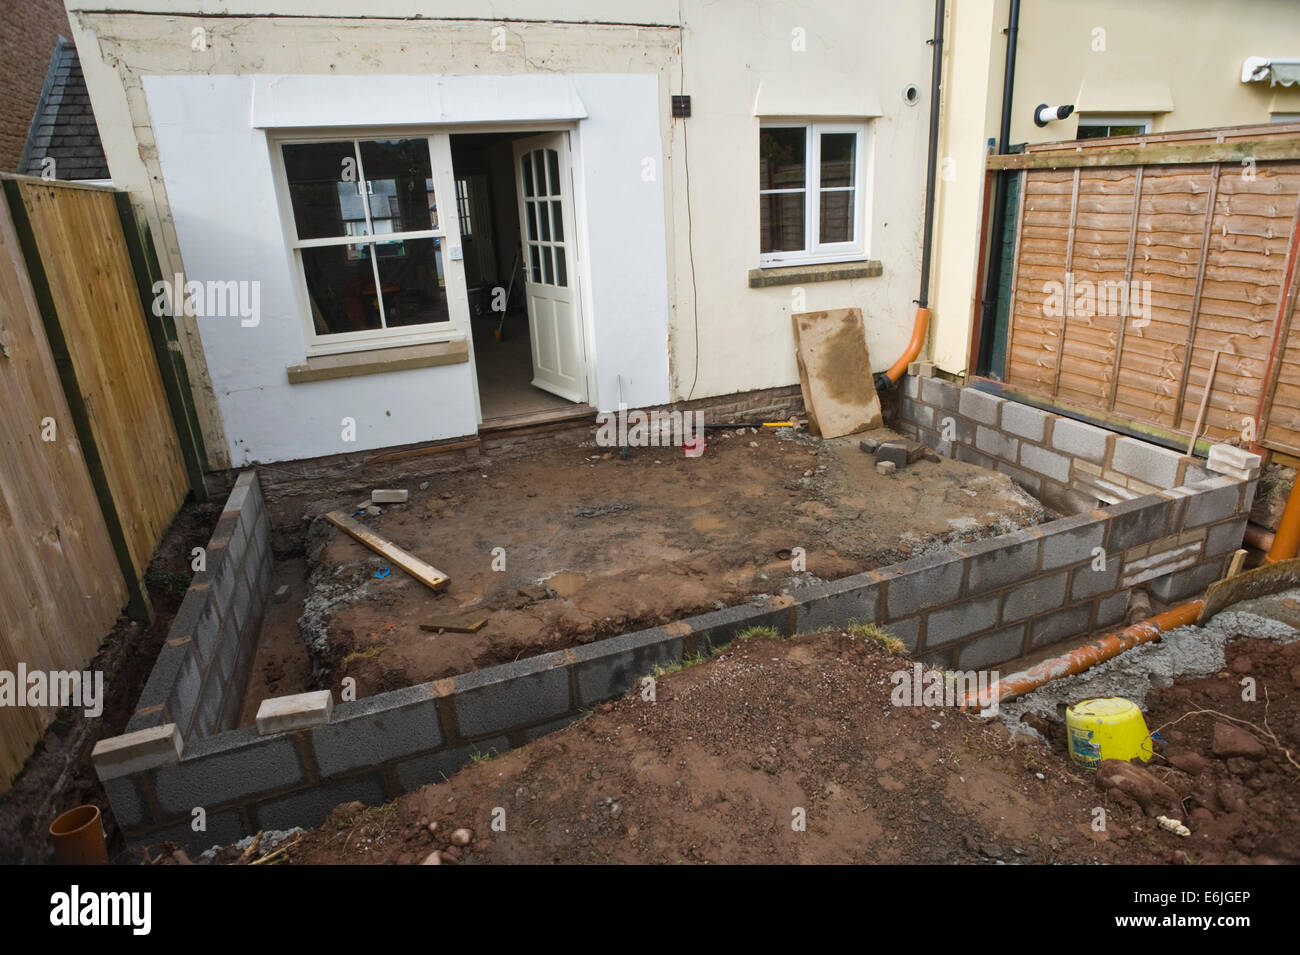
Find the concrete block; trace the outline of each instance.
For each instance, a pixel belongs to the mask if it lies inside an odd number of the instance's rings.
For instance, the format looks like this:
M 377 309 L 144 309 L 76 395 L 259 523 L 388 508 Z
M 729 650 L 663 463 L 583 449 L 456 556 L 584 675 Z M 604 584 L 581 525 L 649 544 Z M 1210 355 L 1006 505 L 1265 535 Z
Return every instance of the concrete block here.
M 425 785 L 447 781 L 461 768 L 470 763 L 477 753 L 492 753 L 503 754 L 511 749 L 508 737 L 500 736 L 459 747 L 417 757 L 398 763 L 396 767 L 399 784 L 403 790 L 410 791 Z
M 994 469 L 995 460 L 964 443 L 958 443 L 955 448 L 955 457 L 960 461 L 978 466 L 990 470 Z
M 1085 513 L 1051 522 L 1038 528 L 1042 533 L 1042 570 L 1047 571 L 1086 560 L 1093 560 L 1093 549 L 1102 546 L 1106 528 L 1106 521 Z
M 371 495 L 370 499 L 372 503 L 382 504 L 403 503 L 407 502 L 409 498 L 409 491 L 406 489 L 372 489 Z
M 586 706 L 621 696 L 638 685 L 640 679 L 649 674 L 657 667 L 680 661 L 683 655 L 683 641 L 680 636 L 670 634 L 660 627 L 601 640 L 575 648 L 573 665 L 577 680 L 579 706 Z
M 1148 589 L 1156 599 L 1167 603 L 1184 600 L 1203 591 L 1211 584 L 1220 578 L 1222 571 L 1221 561 L 1202 564 L 1170 574 L 1153 581 L 1148 585 Z
M 1262 465 L 1262 459 L 1260 455 L 1252 453 L 1244 449 L 1224 444 L 1211 445 L 1206 466 L 1209 471 L 1220 473 L 1230 473 L 1221 470 L 1226 467 L 1231 472 L 1258 470 Z
M 290 787 L 306 781 L 295 746 L 288 737 L 259 737 L 252 727 L 190 742 L 183 762 L 165 766 L 153 772 L 153 786 L 163 812 L 169 816 L 188 816 L 194 807 L 210 808 L 233 802 L 242 802 L 258 795 Z
M 1036 577 L 1007 591 L 1004 597 L 1001 621 L 1005 623 L 1018 621 L 1056 609 L 1064 604 L 1068 573 L 1063 571 L 1053 575 Z
M 215 846 L 226 846 L 251 834 L 244 829 L 241 813 L 237 809 L 205 814 L 205 831 L 194 832 L 189 818 L 172 825 L 125 833 L 127 844 L 133 847 L 158 846 L 164 843 L 170 843 L 181 846 L 193 857 Z
M 1096 624 L 1097 628 L 1112 626 L 1125 619 L 1127 613 L 1129 592 L 1125 590 L 1101 599 L 1097 602 Z
M 313 726 L 308 733 L 321 776 L 332 776 L 442 747 L 446 741 L 440 721 L 432 684 L 428 683 L 380 694 L 354 703 L 339 704 L 330 722 Z M 465 736 L 476 734 L 461 727 Z
M 931 427 L 934 419 L 934 410 L 931 406 L 919 403 L 905 397 L 900 400 L 900 416 L 907 420 L 922 427 Z
M 1066 456 L 1029 444 L 1024 444 L 1021 449 L 1020 462 L 1022 467 L 1046 476 L 1063 484 L 1068 484 L 1070 480 L 1070 459 Z
M 1095 570 L 1091 563 L 1073 570 L 1070 592 L 1070 602 L 1077 602 L 1114 590 L 1118 585 L 1120 571 L 1123 565 L 1122 558 L 1117 554 L 1107 559 L 1104 570 Z
M 1059 641 L 1081 637 L 1089 631 L 1092 608 L 1090 604 L 1082 604 L 1047 615 L 1032 622 L 1031 627 L 1030 649 L 1035 649 Z
M 966 670 L 981 669 L 1013 659 L 1021 654 L 1027 626 L 1023 623 L 978 637 L 958 647 L 956 665 L 958 669 Z
M 1005 461 L 997 460 L 995 469 L 1011 478 L 1014 482 L 1036 497 L 1040 493 L 1042 478 L 1038 475 L 1021 469 Z
M 831 626 L 842 626 L 854 623 L 874 623 L 877 619 L 877 613 L 882 587 L 867 572 L 796 590 L 793 595 L 795 599 L 794 632 L 809 632 Z
M 1079 457 L 1099 465 L 1106 463 L 1108 450 L 1112 439 L 1116 437 L 1113 433 L 1098 427 L 1058 415 L 1053 423 L 1051 447 L 1072 457 Z
M 159 726 L 99 740 L 92 749 L 92 761 L 99 779 L 103 782 L 179 762 L 181 758 L 184 746 L 179 727 L 172 722 Z
M 908 375 L 918 378 L 928 378 L 935 376 L 935 366 L 933 362 L 926 360 L 918 360 L 910 363 L 908 367 Z
M 921 379 L 920 384 L 921 400 L 938 408 L 950 411 L 956 411 L 958 407 L 960 389 L 950 382 L 940 378 L 934 377 Z
M 1180 453 L 1126 436 L 1116 438 L 1110 466 L 1115 470 L 1161 488 L 1169 488 L 1178 485 L 1179 466 L 1184 458 Z
M 942 552 L 908 561 L 882 570 L 890 575 L 887 585 L 885 620 L 895 620 L 912 615 L 927 607 L 942 605 L 956 599 L 960 591 L 963 572 L 963 558 L 950 551 Z
M 919 379 L 909 373 L 908 375 L 903 378 L 903 392 L 906 397 L 910 399 L 917 399 L 919 396 Z
M 1017 460 L 1019 445 L 1019 440 L 993 428 L 982 426 L 977 426 L 975 444 L 976 448 L 995 458 L 1008 462 L 1013 463 Z
M 559 717 L 572 711 L 569 688 L 569 669 L 564 652 L 553 652 L 506 664 L 483 669 L 455 677 L 452 701 L 457 718 L 459 732 L 462 737 L 485 736 Z
M 943 440 L 938 432 L 926 429 L 920 429 L 917 437 L 919 441 L 942 456 L 953 457 L 954 447 L 952 443 Z
M 191 724 L 191 735 L 210 736 L 218 731 L 226 689 L 226 685 L 217 666 L 210 666 L 204 677 L 204 685 L 199 698 Z
M 1018 531 L 960 548 L 968 555 L 968 593 L 975 594 L 997 589 L 1024 580 L 1037 574 L 1040 543 L 1039 535 L 1031 531 Z
M 1002 397 L 968 387 L 961 390 L 958 409 L 961 414 L 977 422 L 996 428 L 999 422 L 999 412 L 1005 401 Z
M 524 734 L 525 740 L 530 742 L 552 733 L 560 731 L 584 719 L 590 714 L 583 712 L 579 712 L 549 722 L 525 729 Z
M 920 627 L 922 618 L 917 616 L 903 620 L 895 621 L 883 626 L 882 628 L 904 644 L 909 653 L 914 652 L 919 644 L 920 640 Z
M 1118 552 L 1149 543 L 1166 535 L 1171 530 L 1168 526 L 1172 502 L 1164 498 L 1152 495 L 1117 503 L 1107 508 L 1109 528 L 1106 547 L 1109 552 Z
M 1248 521 L 1248 515 L 1243 515 L 1238 519 L 1210 527 L 1207 534 L 1203 552 L 1205 557 L 1212 557 L 1237 550 L 1243 543 L 1244 532 Z
M 358 801 L 369 806 L 380 805 L 388 799 L 382 779 L 376 772 L 315 786 L 289 795 L 273 797 L 253 805 L 249 813 L 261 830 L 284 830 L 300 826 L 306 828 L 319 826 L 336 806 L 346 802 Z
M 1121 580 L 1121 586 L 1128 588 L 1194 565 L 1201 559 L 1202 542 L 1198 541 L 1181 547 L 1134 560 L 1125 560 Z
M 779 603 L 774 607 L 767 599 L 754 599 L 746 603 L 699 615 L 679 621 L 691 629 L 684 639 L 684 653 L 712 652 L 730 644 L 740 632 L 755 627 L 769 627 L 784 636 L 789 636 L 794 614 L 789 604 Z
M 1039 409 L 1009 400 L 1002 405 L 1001 418 L 1001 426 L 1002 430 L 1030 441 L 1042 443 L 1045 438 L 1047 424 L 1052 415 Z
M 1242 484 L 1222 476 L 1200 484 L 1197 489 L 1205 489 L 1188 498 L 1183 523 L 1183 530 L 1221 522 L 1239 514 Z
M 333 712 L 333 701 L 331 691 L 324 690 L 270 698 L 263 700 L 256 714 L 255 723 L 258 733 L 263 735 L 300 729 L 329 722 Z
M 968 599 L 941 610 L 932 611 L 926 619 L 925 647 L 927 651 L 989 628 L 996 624 L 999 598 L 994 593 L 985 597 Z

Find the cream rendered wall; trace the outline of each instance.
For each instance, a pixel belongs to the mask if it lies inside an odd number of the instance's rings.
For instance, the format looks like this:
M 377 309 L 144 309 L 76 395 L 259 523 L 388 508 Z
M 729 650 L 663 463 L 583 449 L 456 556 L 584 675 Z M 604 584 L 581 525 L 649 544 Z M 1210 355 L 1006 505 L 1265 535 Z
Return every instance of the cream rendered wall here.
M 650 156 L 665 199 L 668 330 L 659 355 L 646 354 L 647 368 L 668 357 L 670 398 L 703 397 L 797 382 L 789 315 L 794 310 L 857 306 L 864 311 L 875 371 L 891 365 L 910 335 L 919 273 L 932 15 L 930 4 L 879 2 L 801 8 L 777 2 L 637 0 L 612 6 L 592 0 L 527 0 L 510 5 L 507 22 L 468 20 L 481 10 L 460 0 L 367 2 L 362 19 L 355 0 L 268 0 L 210 3 L 187 0 L 141 0 L 125 12 L 83 11 L 80 0 L 69 0 L 70 14 L 115 181 L 130 191 L 160 240 L 164 271 L 176 272 L 184 266 L 141 77 L 148 75 L 634 73 L 653 74 L 659 81 L 661 154 Z M 764 103 L 819 119 L 873 112 L 869 257 L 883 263 L 882 276 L 766 289 L 748 289 L 747 272 L 758 265 L 758 94 L 761 86 Z M 207 412 L 204 431 L 215 448 L 239 443 L 215 409 L 221 384 L 208 375 L 193 327 L 186 328 L 186 348 Z M 693 97 L 693 117 L 684 121 L 670 118 L 669 97 L 683 89 Z M 591 176 L 628 176 L 627 190 L 639 189 L 644 168 L 589 170 Z M 209 49 L 191 50 L 192 30 L 203 27 Z M 904 104 L 903 88 L 914 82 L 922 94 L 915 105 Z M 505 51 L 492 50 L 495 29 L 503 31 Z M 603 379 L 598 398 L 607 404 Z
M 1300 112 L 1300 89 L 1240 82 L 1242 60 L 1251 55 L 1300 56 L 1300 4 L 1290 0 L 1125 0 L 1027 0 L 1021 5 L 1011 136 L 1011 143 L 1069 140 L 1077 134 L 1078 114 L 1039 129 L 1031 119 L 1037 104 L 1069 104 L 1098 113 L 1154 114 L 1153 132 L 1269 122 L 1271 113 Z M 1002 72 L 1006 46 L 1008 0 L 949 0 L 949 39 L 941 155 L 954 158 L 955 180 L 941 182 L 936 244 L 932 357 L 943 370 L 965 372 L 979 251 L 977 232 L 983 210 L 982 158 L 987 140 L 997 135 L 1001 106 Z

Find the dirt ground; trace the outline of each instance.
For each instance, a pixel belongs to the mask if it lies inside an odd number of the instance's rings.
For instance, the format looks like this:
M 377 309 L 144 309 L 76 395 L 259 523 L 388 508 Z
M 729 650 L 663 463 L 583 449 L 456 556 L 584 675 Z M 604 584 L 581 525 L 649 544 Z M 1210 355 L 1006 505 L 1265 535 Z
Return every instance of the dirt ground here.
M 452 579 L 445 593 L 434 593 L 326 522 L 317 520 L 308 536 L 306 568 L 281 566 L 282 581 L 307 594 L 302 618 L 294 624 L 285 612 L 268 621 L 247 697 L 252 712 L 263 695 L 296 692 L 292 682 L 306 670 L 314 672 L 313 689 L 353 676 L 359 695 L 368 695 L 649 626 L 906 559 L 946 543 L 994 535 L 1042 521 L 1044 509 L 1004 476 L 952 460 L 920 460 L 892 476 L 880 475 L 855 437 L 831 441 L 747 431 L 710 432 L 706 455 L 687 460 L 678 448 L 634 448 L 628 461 L 590 444 L 548 451 L 410 485 L 410 502 L 358 517 L 369 528 L 436 566 Z M 429 633 L 418 628 L 441 617 L 469 612 L 488 620 L 476 633 Z M 805 566 L 794 567 L 801 547 Z
M 472 764 L 444 783 L 426 787 L 381 807 L 339 806 L 322 827 L 286 838 L 277 861 L 296 864 L 421 863 L 437 852 L 437 864 L 522 863 L 1300 863 L 1300 771 L 1278 747 L 1300 752 L 1300 646 L 1245 639 L 1229 644 L 1228 669 L 1209 678 L 1178 682 L 1152 696 L 1148 724 L 1164 737 L 1152 762 L 1138 771 L 1156 799 L 1142 801 L 1069 762 L 1061 733 L 1050 743 L 949 709 L 892 706 L 890 674 L 911 664 L 860 632 L 832 631 L 783 641 L 760 636 L 742 640 L 711 661 L 659 676 L 653 703 L 635 693 L 606 705 L 573 726 L 514 751 Z M 1232 718 L 1260 744 L 1260 753 L 1231 757 L 1215 738 Z M 1271 698 L 1267 724 L 1277 742 L 1264 735 L 1262 705 L 1240 700 L 1241 673 L 1252 673 Z M 1192 832 L 1185 838 L 1159 828 L 1155 815 L 1180 816 Z M 1107 811 L 1105 831 L 1094 829 L 1097 806 Z M 792 826 L 800 808 L 806 815 L 806 832 Z M 239 855 L 228 847 L 217 861 Z

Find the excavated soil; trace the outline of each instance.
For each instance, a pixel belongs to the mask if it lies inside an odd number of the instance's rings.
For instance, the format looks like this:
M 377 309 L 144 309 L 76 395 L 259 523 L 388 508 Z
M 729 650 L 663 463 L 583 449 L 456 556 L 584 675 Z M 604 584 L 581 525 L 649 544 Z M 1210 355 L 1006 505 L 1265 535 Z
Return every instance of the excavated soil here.
M 890 674 L 912 665 L 858 634 L 834 631 L 782 641 L 759 637 L 739 641 L 716 659 L 659 677 L 653 703 L 636 693 L 605 705 L 575 725 L 519 749 L 468 766 L 445 783 L 425 787 L 382 807 L 340 806 L 320 828 L 282 838 L 278 863 L 420 863 L 436 853 L 437 864 L 520 863 L 1291 863 L 1300 862 L 1300 773 L 1278 747 L 1300 748 L 1300 645 L 1248 640 L 1231 643 L 1227 671 L 1153 691 L 1148 721 L 1165 739 L 1141 778 L 1170 786 L 1181 807 L 1145 806 L 1069 762 L 1062 741 L 1048 743 L 949 709 L 892 706 Z M 1263 742 L 1263 753 L 1251 757 L 1216 755 L 1215 726 L 1229 717 L 1259 725 L 1244 730 Z M 1154 816 L 1176 810 L 1191 829 L 1188 838 L 1161 829 Z M 1256 703 L 1241 701 L 1241 675 L 1255 675 L 1260 689 Z M 807 815 L 805 832 L 791 825 L 800 809 Z M 1094 829 L 1098 806 L 1106 811 L 1105 830 Z M 229 862 L 239 851 L 225 848 L 215 859 Z M 1264 688 L 1270 697 L 1265 735 Z
M 286 579 L 306 599 L 296 628 L 282 611 L 268 621 L 247 697 L 251 705 L 267 694 L 296 692 L 294 681 L 310 668 L 310 687 L 336 687 L 345 676 L 355 678 L 359 697 L 622 633 L 903 560 L 944 544 L 998 534 L 1042 521 L 1044 509 L 1005 477 L 961 462 L 921 460 L 891 476 L 880 475 L 854 438 L 828 441 L 747 430 L 710 433 L 706 455 L 687 460 L 677 448 L 634 448 L 628 461 L 590 443 L 487 464 L 478 470 L 412 481 L 409 502 L 357 515 L 368 528 L 437 567 L 452 579 L 444 593 L 435 593 L 321 519 L 308 532 L 305 586 Z M 419 625 L 467 612 L 487 622 L 475 633 L 426 633 Z

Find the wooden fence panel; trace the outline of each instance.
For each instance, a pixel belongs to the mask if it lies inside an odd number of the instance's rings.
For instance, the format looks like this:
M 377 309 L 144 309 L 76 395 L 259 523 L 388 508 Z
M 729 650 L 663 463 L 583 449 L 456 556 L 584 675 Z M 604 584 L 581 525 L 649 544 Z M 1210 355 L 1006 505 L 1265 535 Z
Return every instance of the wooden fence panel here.
M 84 666 L 112 626 L 127 598 L 126 587 L 96 497 L 50 349 L 8 208 L 0 201 L 0 409 L 0 616 L 0 670 L 16 673 L 20 662 L 30 670 L 76 669 Z M 52 708 L 0 706 L 0 792 L 4 792 L 55 714 Z
M 1029 158 L 999 157 L 1022 164 L 1024 202 L 1018 227 L 1005 378 L 1009 388 L 1098 418 L 1129 422 L 1147 431 L 1185 440 L 1193 430 L 1215 352 L 1219 358 L 1201 437 L 1216 440 L 1240 437 L 1264 404 L 1256 439 L 1274 449 L 1300 454 L 1300 328 L 1294 323 L 1296 266 L 1292 240 L 1300 220 L 1300 160 L 1192 162 L 1168 150 L 1244 140 L 1286 143 L 1300 128 L 1254 128 L 1148 137 L 1152 156 L 1170 160 L 1145 164 L 1090 164 L 1086 157 L 1110 150 L 1129 155 L 1135 140 L 1029 147 Z M 1125 289 L 1138 294 L 1127 310 L 1112 307 Z M 1063 287 L 1066 301 L 1058 303 L 1051 291 Z M 1277 360 L 1269 364 L 1276 332 Z
M 75 189 L 34 180 L 21 180 L 18 186 L 89 418 L 91 428 L 137 579 L 142 578 L 154 551 L 184 499 L 189 487 L 185 464 L 144 315 L 137 280 L 128 255 L 114 193 L 104 190 Z

